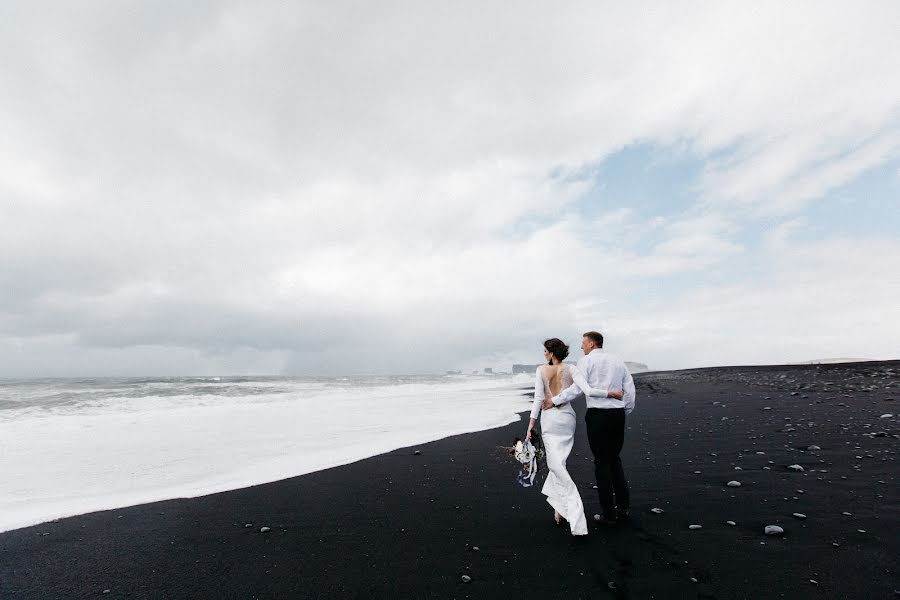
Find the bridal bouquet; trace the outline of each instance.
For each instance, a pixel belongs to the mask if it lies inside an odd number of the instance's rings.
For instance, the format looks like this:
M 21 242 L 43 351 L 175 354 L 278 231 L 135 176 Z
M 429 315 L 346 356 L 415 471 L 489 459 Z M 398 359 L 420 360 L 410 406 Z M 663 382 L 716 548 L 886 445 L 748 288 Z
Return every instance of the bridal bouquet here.
M 521 465 L 520 471 L 517 476 L 517 482 L 524 487 L 529 487 L 533 486 L 539 469 L 539 459 L 542 459 L 544 454 L 539 435 L 532 431 L 532 436 L 536 443 L 529 440 L 523 440 L 516 438 L 513 446 L 509 451 Z

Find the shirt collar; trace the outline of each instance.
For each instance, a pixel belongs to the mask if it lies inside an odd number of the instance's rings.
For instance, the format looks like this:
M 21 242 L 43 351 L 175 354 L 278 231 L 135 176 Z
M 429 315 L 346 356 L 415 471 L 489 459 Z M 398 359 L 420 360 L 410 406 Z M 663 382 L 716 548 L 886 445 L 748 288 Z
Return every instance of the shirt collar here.
M 595 348 L 588 354 L 603 353 L 603 349 L 601 348 Z

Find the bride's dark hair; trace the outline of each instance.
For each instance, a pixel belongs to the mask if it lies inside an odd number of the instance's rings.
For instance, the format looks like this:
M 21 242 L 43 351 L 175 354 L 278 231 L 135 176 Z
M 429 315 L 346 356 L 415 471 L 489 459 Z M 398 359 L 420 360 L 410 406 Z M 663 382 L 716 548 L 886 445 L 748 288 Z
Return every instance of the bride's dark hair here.
M 569 350 L 569 346 L 567 345 L 561 340 L 557 338 L 552 338 L 547 340 L 543 343 L 544 347 L 548 351 L 561 362 L 568 356 Z M 551 362 L 548 364 L 552 364 L 552 360 Z

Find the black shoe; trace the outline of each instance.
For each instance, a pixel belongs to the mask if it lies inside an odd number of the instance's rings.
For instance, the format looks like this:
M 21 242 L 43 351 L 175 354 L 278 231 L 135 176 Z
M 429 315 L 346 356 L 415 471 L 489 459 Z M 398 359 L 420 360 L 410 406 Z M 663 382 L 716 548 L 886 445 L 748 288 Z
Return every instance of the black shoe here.
M 622 521 L 626 521 L 630 519 L 629 514 L 629 508 L 621 509 L 616 508 L 616 516 L 617 520 Z

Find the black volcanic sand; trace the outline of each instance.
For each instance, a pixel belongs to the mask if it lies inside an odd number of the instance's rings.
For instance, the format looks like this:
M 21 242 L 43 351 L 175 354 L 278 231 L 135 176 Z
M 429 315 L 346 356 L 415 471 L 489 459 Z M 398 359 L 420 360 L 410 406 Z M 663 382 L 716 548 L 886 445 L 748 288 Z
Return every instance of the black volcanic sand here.
M 516 463 L 497 448 L 522 433 L 526 422 L 400 450 L 341 467 L 273 483 L 199 498 L 174 500 L 80 516 L 0 534 L 0 598 L 234 598 L 369 597 L 722 598 L 891 598 L 900 595 L 897 560 L 900 555 L 900 509 L 896 462 L 900 418 L 879 416 L 900 411 L 897 385 L 900 361 L 843 365 L 723 368 L 638 375 L 638 409 L 629 419 L 624 458 L 633 493 L 632 522 L 610 530 L 592 525 L 590 538 L 581 543 L 551 524 L 551 511 L 536 486 L 525 490 L 515 483 Z M 598 508 L 589 453 L 581 422 L 569 467 L 582 492 L 589 518 Z M 764 526 L 772 524 L 785 528 L 781 539 L 764 536 Z M 786 468 L 794 463 L 805 468 L 801 473 Z M 739 480 L 741 488 L 726 487 L 729 480 Z

